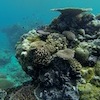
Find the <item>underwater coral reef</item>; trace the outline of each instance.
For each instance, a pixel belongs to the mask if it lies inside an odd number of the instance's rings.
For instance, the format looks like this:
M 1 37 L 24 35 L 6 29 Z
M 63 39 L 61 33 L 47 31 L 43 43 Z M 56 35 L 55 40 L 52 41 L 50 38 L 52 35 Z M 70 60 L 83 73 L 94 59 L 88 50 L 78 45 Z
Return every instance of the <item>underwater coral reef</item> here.
M 9 90 L 8 95 L 2 90 L 0 93 L 1 93 L 3 98 L 11 98 L 8 100 L 100 100 L 100 19 L 99 15 L 95 15 L 91 13 L 92 9 L 74 8 L 63 8 L 58 9 L 53 9 L 53 11 L 57 11 L 61 14 L 51 22 L 50 25 L 46 26 L 42 29 L 32 30 L 27 33 L 22 35 L 19 41 L 16 45 L 16 57 L 18 60 L 23 69 L 28 75 L 32 77 L 32 82 L 25 84 L 17 89 Z

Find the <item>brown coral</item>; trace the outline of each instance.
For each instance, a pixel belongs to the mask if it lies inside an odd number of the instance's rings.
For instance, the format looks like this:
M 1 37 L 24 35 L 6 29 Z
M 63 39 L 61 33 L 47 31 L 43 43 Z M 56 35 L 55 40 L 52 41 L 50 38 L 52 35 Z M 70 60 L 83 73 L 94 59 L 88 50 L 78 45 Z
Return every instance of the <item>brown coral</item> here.
M 38 64 L 46 66 L 46 64 L 47 66 L 50 61 L 51 54 L 50 53 L 46 46 L 46 43 L 42 41 L 35 41 L 37 42 L 33 42 L 30 46 L 30 50 L 28 52 L 28 57 L 33 63 L 33 67 L 34 65 L 34 64 Z
M 62 35 L 58 33 L 50 33 L 52 34 L 48 35 L 46 42 L 49 46 L 48 48 L 52 54 L 53 53 L 54 53 L 58 51 L 59 50 L 65 49 L 67 47 L 67 43 L 66 38 Z M 49 48 L 52 47 L 51 49 Z M 52 50 L 52 48 L 53 48 L 53 49 Z

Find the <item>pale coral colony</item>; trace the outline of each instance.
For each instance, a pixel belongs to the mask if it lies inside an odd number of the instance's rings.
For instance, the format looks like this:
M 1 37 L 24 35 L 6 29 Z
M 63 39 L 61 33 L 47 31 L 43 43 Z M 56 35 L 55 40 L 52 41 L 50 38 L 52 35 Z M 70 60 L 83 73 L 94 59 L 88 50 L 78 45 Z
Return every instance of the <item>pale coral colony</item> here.
M 21 36 L 20 40 L 16 45 L 16 56 L 23 69 L 26 73 L 32 77 L 34 86 L 34 95 L 36 100 L 100 100 L 100 15 L 95 15 L 91 13 L 92 9 L 74 8 L 65 8 L 63 9 L 53 9 L 53 11 L 57 11 L 60 12 L 60 15 L 52 21 L 50 25 L 46 26 L 45 26 L 41 29 L 32 30 L 22 36 Z M 12 99 L 10 100 L 14 100 L 16 99 Z

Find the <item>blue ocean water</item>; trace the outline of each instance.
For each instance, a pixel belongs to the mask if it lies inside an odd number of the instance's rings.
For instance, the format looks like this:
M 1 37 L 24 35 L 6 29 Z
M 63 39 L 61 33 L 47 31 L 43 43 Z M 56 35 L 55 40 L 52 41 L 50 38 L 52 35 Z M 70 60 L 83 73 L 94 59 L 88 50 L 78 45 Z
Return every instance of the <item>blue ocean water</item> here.
M 16 82 L 16 80 L 19 84 L 21 80 L 21 77 L 19 80 L 18 76 L 21 72 L 22 73 L 23 81 L 29 79 L 29 77 L 28 76 L 24 77 L 25 73 L 22 71 L 20 66 L 17 61 L 15 57 L 14 50 L 13 38 L 11 37 L 13 33 L 12 28 L 15 24 L 16 25 L 15 29 L 16 29 L 14 32 L 18 34 L 19 36 L 18 32 L 16 32 L 18 28 L 20 32 L 20 30 L 24 27 L 27 29 L 25 30 L 24 28 L 23 32 L 26 31 L 30 30 L 29 29 L 37 27 L 43 25 L 49 24 L 51 20 L 59 14 L 60 13 L 50 11 L 50 9 L 55 8 L 72 7 L 90 8 L 94 9 L 93 10 L 93 13 L 96 14 L 100 13 L 100 1 L 98 0 L 0 0 L 0 54 L 3 50 L 3 53 L 6 53 L 5 56 L 3 54 L 3 59 L 7 59 L 9 61 L 7 62 L 2 64 L 2 61 L 0 61 L 0 74 L 4 74 L 8 77 L 7 78 Z M 8 57 L 8 52 L 10 57 L 11 58 L 6 58 Z M 11 35 L 10 33 L 11 31 Z M 14 38 L 16 38 L 15 36 Z M 2 55 L 1 53 L 0 55 Z M 17 26 L 17 29 L 16 28 Z

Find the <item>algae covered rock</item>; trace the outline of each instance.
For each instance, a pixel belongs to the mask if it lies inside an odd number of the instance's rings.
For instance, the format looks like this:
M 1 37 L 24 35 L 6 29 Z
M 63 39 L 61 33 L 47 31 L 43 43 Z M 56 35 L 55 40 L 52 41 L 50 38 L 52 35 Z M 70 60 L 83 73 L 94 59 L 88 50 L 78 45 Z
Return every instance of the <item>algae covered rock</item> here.
M 85 84 L 80 84 L 78 87 L 80 94 L 80 100 L 99 100 L 100 98 L 100 94 L 99 96 L 100 90 L 100 86 L 99 88 L 89 83 Z
M 9 100 L 36 100 L 34 96 L 33 91 L 34 87 L 32 86 L 24 86 L 18 90 L 14 93 L 10 94 L 10 96 Z
M 88 83 L 93 79 L 95 75 L 94 70 L 93 68 L 86 68 L 81 70 L 82 78 L 84 78 L 86 82 L 87 83 Z
M 92 89 L 92 85 L 89 83 L 85 84 L 80 84 L 79 83 L 78 88 L 80 92 L 80 94 L 85 94 L 83 93 L 88 94 L 90 93 Z

